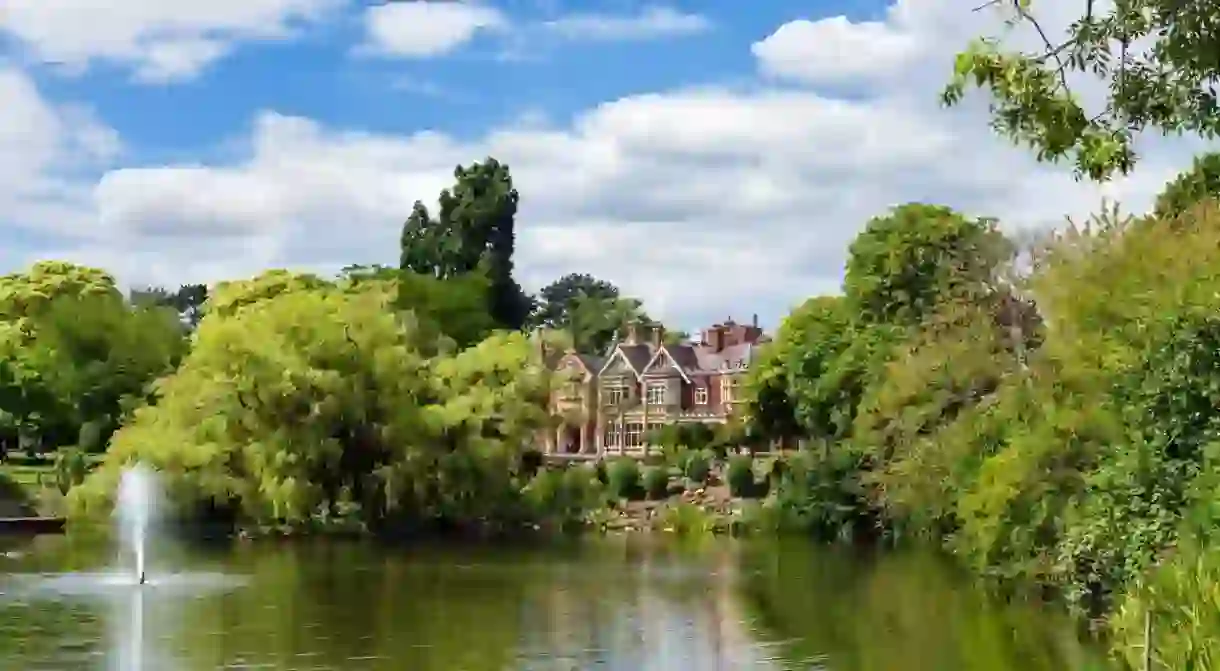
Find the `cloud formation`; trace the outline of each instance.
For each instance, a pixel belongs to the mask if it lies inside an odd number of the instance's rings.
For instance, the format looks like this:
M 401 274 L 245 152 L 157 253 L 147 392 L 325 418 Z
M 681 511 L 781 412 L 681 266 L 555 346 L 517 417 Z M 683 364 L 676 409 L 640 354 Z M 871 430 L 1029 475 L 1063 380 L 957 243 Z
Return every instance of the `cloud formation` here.
M 367 41 L 363 50 L 382 55 L 409 58 L 433 57 L 449 53 L 473 39 L 481 31 L 493 31 L 507 29 L 510 20 L 499 10 L 489 6 L 454 2 L 398 2 L 371 7 L 364 12 Z
M 660 6 L 650 6 L 633 15 L 618 15 L 601 13 L 571 14 L 543 23 L 546 30 L 567 39 L 585 41 L 630 41 L 654 39 L 665 37 L 686 36 L 702 33 L 712 28 L 712 22 L 702 15 L 681 12 L 672 8 Z
M 286 39 L 296 34 L 299 26 L 314 23 L 345 4 L 345 0 L 209 0 L 197 2 L 167 2 L 163 0 L 117 0 L 108 3 L 85 0 L 5 0 L 0 15 L 0 29 L 16 38 L 38 61 L 56 63 L 79 72 L 100 61 L 131 68 L 137 80 L 156 83 L 193 78 L 209 65 L 228 54 L 241 41 Z
M 493 155 L 510 164 L 522 196 L 518 233 L 518 273 L 530 289 L 569 271 L 591 272 L 644 299 L 650 311 L 680 326 L 757 312 L 771 325 L 793 304 L 812 294 L 834 291 L 841 279 L 847 244 L 869 218 L 908 200 L 942 203 L 973 213 L 999 216 L 1008 226 L 1049 226 L 1096 209 L 1103 195 L 1118 198 L 1131 209 L 1142 210 L 1169 177 L 1186 165 L 1201 143 L 1148 138 L 1143 145 L 1145 159 L 1134 176 L 1102 187 L 1074 182 L 1065 167 L 1037 165 L 1025 150 L 1012 147 L 989 130 L 984 101 L 973 100 L 961 109 L 942 110 L 936 101 L 956 48 L 987 27 L 966 7 L 935 0 L 898 0 L 882 22 L 854 23 L 841 18 L 790 22 L 752 46 L 761 80 L 747 89 L 720 87 L 657 91 L 610 100 L 585 110 L 563 125 L 518 122 L 465 140 L 430 131 L 401 135 L 355 132 L 271 110 L 259 112 L 250 129 L 247 154 L 230 163 L 130 167 L 107 171 L 91 189 L 89 209 L 96 223 L 81 231 L 77 256 L 108 266 L 133 283 L 194 281 L 239 276 L 270 266 L 334 269 L 352 262 L 394 262 L 399 227 L 415 199 L 431 200 L 451 181 L 453 166 Z M 814 86 L 823 82 L 852 83 L 850 94 Z M 823 35 L 816 51 L 794 35 Z M 855 69 L 850 79 L 836 74 L 835 67 Z M 47 146 L 72 144 L 57 134 Z M 854 53 L 855 63 L 836 58 L 834 54 Z

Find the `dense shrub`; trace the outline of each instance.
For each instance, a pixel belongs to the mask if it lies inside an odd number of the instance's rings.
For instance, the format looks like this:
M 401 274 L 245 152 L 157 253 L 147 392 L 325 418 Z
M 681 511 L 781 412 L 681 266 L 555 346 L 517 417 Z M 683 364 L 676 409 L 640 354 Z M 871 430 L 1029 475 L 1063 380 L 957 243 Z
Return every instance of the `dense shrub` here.
M 555 521 L 561 523 L 577 520 L 599 504 L 601 496 L 601 486 L 596 479 L 593 469 L 585 467 L 575 467 L 564 470 L 543 468 L 537 472 L 524 489 L 525 499 L 529 506 L 528 515 L 534 519 Z
M 621 457 L 612 461 L 607 468 L 607 492 L 609 496 L 618 499 L 634 499 L 639 497 L 641 493 L 641 474 L 640 467 L 637 461 L 630 457 Z
M 569 468 L 564 472 L 564 485 L 571 502 L 570 514 L 580 514 L 601 504 L 605 488 L 599 480 L 595 469 L 588 466 L 581 465 Z
M 692 451 L 685 462 L 684 476 L 693 483 L 702 485 L 707 483 L 711 471 L 712 461 L 712 455 L 706 451 Z
M 728 460 L 726 468 L 726 481 L 732 495 L 738 497 L 752 497 L 757 495 L 759 490 L 755 477 L 754 468 L 754 459 L 748 455 L 731 455 Z
M 646 495 L 649 499 L 658 500 L 668 497 L 670 480 L 668 467 L 662 466 L 649 466 L 643 472 L 643 478 L 642 482 Z
M 82 484 L 88 472 L 88 467 L 85 455 L 81 450 L 73 448 L 61 448 L 57 454 L 54 465 L 55 478 L 57 487 L 61 493 L 66 495 L 72 488 Z
M 540 450 L 534 449 L 527 449 L 520 454 L 519 463 L 519 467 L 521 475 L 526 478 L 531 478 L 544 466 L 544 455 Z

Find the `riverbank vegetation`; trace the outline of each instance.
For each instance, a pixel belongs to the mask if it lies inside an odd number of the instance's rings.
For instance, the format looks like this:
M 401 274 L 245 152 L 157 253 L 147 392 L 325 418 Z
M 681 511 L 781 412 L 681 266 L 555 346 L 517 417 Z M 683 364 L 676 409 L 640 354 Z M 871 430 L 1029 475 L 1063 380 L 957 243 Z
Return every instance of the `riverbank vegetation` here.
M 402 228 L 399 266 L 350 266 L 334 277 L 277 270 L 208 288 L 147 289 L 124 295 L 105 271 L 56 262 L 43 262 L 0 281 L 0 319 L 7 357 L 2 361 L 4 476 L 31 491 L 43 512 L 89 520 L 108 513 L 121 468 L 138 459 L 163 471 L 174 515 L 206 523 L 293 530 L 342 527 L 397 534 L 458 527 L 491 530 L 565 524 L 599 507 L 607 483 L 597 482 L 598 498 L 576 494 L 593 476 L 579 468 L 559 474 L 564 486 L 548 490 L 533 451 L 540 431 L 555 426 L 546 402 L 553 382 L 547 357 L 568 347 L 603 348 L 630 324 L 652 324 L 639 301 L 621 296 L 616 287 L 585 274 L 567 274 L 531 298 L 513 280 L 514 222 L 518 196 L 507 167 L 491 159 L 455 170 L 455 185 L 441 194 L 437 214 L 418 204 Z
M 910 202 L 878 212 L 850 246 L 841 293 L 809 298 L 787 316 L 752 371 L 744 415 L 717 433 L 656 436 L 663 451 L 653 459 L 547 469 L 535 453 L 538 434 L 556 425 L 545 401 L 556 383 L 547 355 L 566 347 L 601 351 L 630 323 L 652 323 L 641 304 L 589 275 L 571 274 L 529 297 L 513 278 L 517 192 L 507 166 L 492 159 L 458 169 L 435 214 L 419 203 L 403 224 L 398 265 L 349 267 L 334 277 L 274 270 L 246 280 L 124 294 L 105 271 L 49 261 L 0 280 L 0 447 L 36 460 L 57 453 L 52 480 L 74 518 L 88 519 L 108 512 L 121 468 L 138 459 L 163 472 L 175 515 L 234 526 L 299 530 L 342 525 L 395 534 L 468 527 L 504 530 L 583 523 L 611 529 L 642 518 L 648 527 L 701 532 L 723 527 L 806 534 L 825 540 L 933 541 L 1003 587 L 1053 593 L 1085 617 L 1106 617 L 1118 653 L 1133 661 L 1142 654 L 1144 617 L 1151 612 L 1160 668 L 1210 668 L 1220 656 L 1220 499 L 1220 191 L 1220 159 L 1207 154 L 1169 185 L 1147 215 L 1111 209 L 1038 238 L 1009 236 L 999 221 L 932 204 Z M 1215 132 L 1215 101 L 1184 94 L 1215 78 L 1214 41 L 1203 28 L 1213 8 L 1084 16 L 1065 45 L 1040 56 L 1003 53 L 995 42 L 979 42 L 961 57 L 944 101 L 954 104 L 973 85 L 993 95 L 998 127 L 1049 159 L 1072 158 L 1080 175 L 1100 179 L 1135 167 L 1130 132 L 1144 127 Z M 1119 85 L 1102 115 L 1089 115 L 1059 83 L 1057 57 Z M 1141 35 L 1161 41 L 1163 68 L 1121 70 L 1097 54 Z M 803 446 L 791 454 L 761 459 L 742 454 L 774 440 Z M 1176 21 L 1192 29 L 1159 31 Z M 1164 2 L 1133 3 L 1152 11 Z

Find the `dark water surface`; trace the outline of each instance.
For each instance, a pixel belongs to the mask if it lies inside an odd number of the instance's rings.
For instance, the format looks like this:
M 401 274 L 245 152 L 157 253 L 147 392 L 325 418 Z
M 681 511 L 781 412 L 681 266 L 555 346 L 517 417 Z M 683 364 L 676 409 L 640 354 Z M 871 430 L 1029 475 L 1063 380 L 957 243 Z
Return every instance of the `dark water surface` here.
M 747 543 L 718 538 L 691 544 L 655 537 L 633 536 L 582 541 L 549 548 L 437 547 L 389 550 L 355 542 L 242 543 L 219 548 L 160 551 L 151 584 L 136 589 L 125 575 L 106 573 L 116 553 L 105 547 L 57 536 L 0 545 L 0 665 L 2 669 L 185 671 L 223 669 L 382 671 L 531 671 L 535 670 L 710 671 L 733 669 L 831 669 L 835 671 L 1057 671 L 1097 668 L 1095 653 L 1078 642 L 1070 622 L 1049 607 L 997 605 L 929 554 L 895 554 L 871 557 L 800 543 Z

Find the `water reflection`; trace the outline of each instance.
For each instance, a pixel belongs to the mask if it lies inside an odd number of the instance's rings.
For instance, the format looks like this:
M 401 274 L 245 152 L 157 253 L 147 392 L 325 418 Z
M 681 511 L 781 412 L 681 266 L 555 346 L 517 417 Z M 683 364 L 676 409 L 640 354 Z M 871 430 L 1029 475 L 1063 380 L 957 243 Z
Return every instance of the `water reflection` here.
M 231 667 L 360 671 L 511 671 L 575 670 L 640 671 L 827 668 L 836 671 L 982 671 L 1082 669 L 1095 662 L 1064 619 L 1051 610 L 994 603 L 928 555 L 855 556 L 801 544 L 748 544 L 717 540 L 691 546 L 652 537 L 627 537 L 575 543 L 543 549 L 423 547 L 392 551 L 355 543 L 244 544 L 217 551 L 180 551 L 171 561 L 182 572 L 157 577 L 147 589 L 75 590 L 113 555 L 109 549 L 80 547 L 65 539 L 43 540 L 28 553 L 0 561 L 0 572 L 12 571 L 0 587 L 0 656 L 6 668 L 188 671 Z M 51 581 L 34 573 L 80 571 Z

